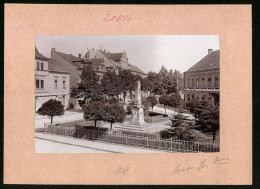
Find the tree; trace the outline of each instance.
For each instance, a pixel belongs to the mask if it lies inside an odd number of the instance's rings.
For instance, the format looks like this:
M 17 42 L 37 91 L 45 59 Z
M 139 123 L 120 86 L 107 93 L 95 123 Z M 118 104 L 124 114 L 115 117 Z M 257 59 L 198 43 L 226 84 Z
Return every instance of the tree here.
M 75 97 L 76 98 L 82 98 L 85 100 L 83 100 L 84 102 L 88 99 L 93 97 L 97 95 L 101 95 L 102 93 L 101 87 L 99 83 L 99 78 L 96 74 L 92 66 L 88 65 L 89 66 L 84 66 L 81 76 L 81 81 L 76 88 L 74 85 L 72 88 L 71 96 Z
M 199 100 L 195 99 L 193 99 L 191 100 L 186 103 L 186 107 L 191 113 L 195 113 L 196 109 L 197 109 L 199 104 Z
M 203 110 L 200 116 L 199 115 L 197 122 L 196 120 L 196 125 L 198 125 L 200 129 L 206 132 L 212 132 L 213 136 L 213 142 L 215 141 L 216 133 L 219 129 L 219 107 L 217 106 L 209 106 L 204 110 Z
M 147 101 L 149 101 L 152 108 L 152 112 L 153 111 L 153 107 L 158 103 L 158 101 L 155 96 L 149 96 L 148 98 L 147 96 Z
M 122 106 L 117 103 L 113 104 L 107 104 L 104 108 L 105 114 L 104 121 L 106 121 L 110 123 L 111 125 L 110 130 L 112 130 L 112 127 L 113 123 L 119 122 L 121 123 L 125 120 L 126 114 L 124 109 L 123 106 Z
M 186 107 L 190 112 L 194 114 L 195 120 L 201 115 L 202 111 L 206 109 L 208 106 L 208 102 L 206 101 L 200 101 L 196 99 L 194 99 L 186 103 Z
M 151 107 L 151 103 L 146 99 L 148 98 L 142 98 L 142 103 L 143 107 L 144 115 L 145 116 L 149 115 L 149 108 Z
M 94 120 L 95 122 L 95 128 L 96 126 L 97 121 L 101 121 L 104 120 L 105 114 L 104 107 L 105 109 L 105 104 L 101 101 L 96 101 L 92 100 L 87 104 L 83 105 L 82 109 L 83 109 L 84 114 L 84 118 L 90 120 Z
M 166 90 L 166 94 L 170 94 L 178 92 L 177 91 L 177 78 L 175 77 L 178 77 L 174 74 L 172 68 L 167 74 L 166 78 L 164 78 L 164 83 L 166 84 L 165 86 Z
M 48 100 L 47 102 L 43 103 L 42 107 L 38 109 L 37 113 L 41 115 L 48 116 L 51 118 L 51 125 L 53 122 L 53 117 L 56 116 L 60 116 L 64 114 L 64 105 L 62 105 L 61 101 L 56 100 L 52 99 Z
M 169 95 L 162 95 L 161 97 L 160 95 L 159 102 L 160 104 L 164 105 L 165 113 L 166 116 L 166 106 L 170 105 L 169 104 Z
M 125 99 L 127 92 L 127 91 L 132 90 L 134 86 L 133 87 L 134 81 L 134 76 L 130 70 L 119 70 L 119 76 L 118 74 L 120 81 L 120 85 L 119 89 L 120 93 L 124 94 L 123 95 L 124 101 L 125 103 Z
M 175 107 L 176 108 L 180 106 L 181 104 L 181 97 L 179 93 L 173 93 L 169 96 L 168 101 L 169 101 L 168 104 L 170 107 Z
M 121 90 L 120 77 L 114 72 L 116 71 L 108 71 L 110 72 L 106 72 L 103 76 L 103 78 L 101 82 L 102 92 L 110 97 L 118 97 L 121 92 Z

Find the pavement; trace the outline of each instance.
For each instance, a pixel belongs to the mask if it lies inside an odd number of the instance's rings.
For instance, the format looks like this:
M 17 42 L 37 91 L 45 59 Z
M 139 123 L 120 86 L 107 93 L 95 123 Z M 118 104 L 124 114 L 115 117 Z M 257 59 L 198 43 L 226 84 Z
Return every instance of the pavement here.
M 73 121 L 85 119 L 83 117 L 83 112 L 74 112 L 66 111 L 65 110 L 64 115 L 60 116 L 56 116 L 53 118 L 53 122 L 56 123 L 60 123 Z M 38 114 L 36 114 L 35 117 L 35 128 L 44 128 L 44 123 L 50 123 L 50 118 L 47 116 L 42 116 Z
M 165 114 L 165 109 L 161 107 L 157 106 L 156 105 L 153 109 L 153 113 L 154 112 Z M 166 114 L 170 116 L 177 115 L 178 115 L 178 112 L 175 111 L 170 109 L 166 108 Z M 194 119 L 193 115 L 191 114 L 184 113 L 181 115 L 186 116 L 187 116 L 188 119 Z
M 45 139 L 35 138 L 35 152 L 38 153 L 111 153 L 109 152 L 100 150 L 84 147 L 76 146 L 74 145 L 61 143 L 48 140 Z
M 100 151 L 103 151 L 113 153 L 167 153 L 167 152 L 156 150 L 141 148 L 132 147 L 124 145 L 114 144 L 96 141 L 92 141 L 84 139 L 80 139 L 71 137 L 67 137 L 58 135 L 42 133 L 35 133 L 35 137 L 37 141 L 37 139 L 42 139 L 46 140 L 63 144 L 73 145 L 79 147 L 83 147 L 96 150 L 100 153 Z M 36 147 L 35 151 L 39 153 L 52 153 L 45 150 L 41 151 L 41 146 L 36 146 Z M 66 150 L 66 153 L 73 153 L 77 153 L 77 149 L 76 152 L 75 151 L 75 149 L 71 149 L 71 151 Z M 86 152 L 88 153 L 98 153 L 94 151 L 93 151 Z

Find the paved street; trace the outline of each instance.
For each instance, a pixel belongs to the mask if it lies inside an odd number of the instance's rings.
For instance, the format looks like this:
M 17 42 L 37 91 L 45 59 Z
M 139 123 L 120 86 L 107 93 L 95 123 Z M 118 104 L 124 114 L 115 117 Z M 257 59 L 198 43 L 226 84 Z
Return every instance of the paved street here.
M 47 140 L 38 138 L 35 138 L 35 152 L 38 153 L 109 153 L 106 151 L 104 151 L 90 148 L 77 146 L 74 145 L 61 143 Z
M 62 123 L 63 122 L 68 122 L 72 121 L 81 120 L 83 119 L 83 112 L 75 112 L 65 111 L 64 115 L 62 116 L 55 116 L 53 119 L 54 124 L 56 122 Z M 35 128 L 42 128 L 44 127 L 44 123 L 46 122 L 50 123 L 50 118 L 47 116 L 36 115 L 35 118 Z
M 36 146 L 35 151 L 39 153 L 93 153 L 101 153 L 105 152 L 116 153 L 165 153 L 167 152 L 157 150 L 140 148 L 129 146 L 115 144 L 102 142 L 100 141 L 93 141 L 64 136 L 51 134 L 37 133 L 35 133 L 35 148 Z M 81 148 L 86 148 L 86 152 L 83 152 Z M 44 141 L 51 142 L 49 144 L 41 140 L 46 140 Z M 79 148 L 80 146 L 79 151 L 82 152 L 78 152 L 78 146 Z M 97 150 L 95 151 L 92 150 Z
M 53 120 L 55 124 L 55 122 L 61 123 L 64 122 L 68 122 L 72 121 L 81 120 L 83 119 L 83 112 L 77 112 L 65 111 L 64 115 L 62 116 L 55 116 Z M 36 115 L 35 118 L 35 128 L 42 128 L 44 127 L 44 123 L 47 122 L 49 123 L 50 122 L 50 118 L 47 116 Z M 154 112 L 156 112 L 164 114 L 165 111 L 164 108 L 156 106 L 153 109 Z M 178 113 L 172 110 L 167 109 L 166 112 L 167 114 L 171 116 L 171 115 L 175 115 Z M 109 123 L 104 123 L 103 127 L 111 128 Z M 193 118 L 194 117 L 190 114 L 185 114 L 185 113 L 182 115 L 186 115 L 190 117 L 191 118 Z

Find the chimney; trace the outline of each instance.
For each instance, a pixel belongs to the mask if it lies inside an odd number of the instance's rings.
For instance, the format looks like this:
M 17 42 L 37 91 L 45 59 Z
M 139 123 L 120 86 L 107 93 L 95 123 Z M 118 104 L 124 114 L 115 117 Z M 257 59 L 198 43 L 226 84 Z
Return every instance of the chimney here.
M 104 51 L 105 52 L 106 52 L 105 48 Z
M 79 52 L 78 57 L 81 58 L 81 53 L 80 54 Z
M 208 54 L 212 53 L 213 51 L 213 49 L 208 49 Z
M 110 51 L 108 51 L 108 54 L 110 54 Z
M 51 51 L 55 51 L 55 47 L 54 49 L 53 47 Z

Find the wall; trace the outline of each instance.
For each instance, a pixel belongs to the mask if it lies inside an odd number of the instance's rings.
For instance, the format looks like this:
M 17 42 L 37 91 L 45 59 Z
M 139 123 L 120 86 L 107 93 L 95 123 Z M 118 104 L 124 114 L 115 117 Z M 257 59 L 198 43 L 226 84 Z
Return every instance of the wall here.
M 35 111 L 36 111 L 41 107 L 43 103 L 51 99 L 53 99 L 60 100 L 64 106 L 65 110 L 69 105 L 70 99 L 70 75 L 68 74 L 58 73 L 48 72 L 48 74 L 44 79 L 45 83 L 44 85 L 44 89 L 42 89 L 39 93 L 39 90 L 36 90 L 35 99 Z M 57 89 L 55 86 L 55 79 L 57 79 Z M 65 88 L 63 88 L 63 81 L 65 81 Z
M 79 79 L 76 67 L 69 62 L 64 59 L 55 53 L 55 51 L 52 51 L 51 56 L 51 58 L 57 61 L 57 63 L 70 73 L 70 87 L 78 85 L 77 84 Z

